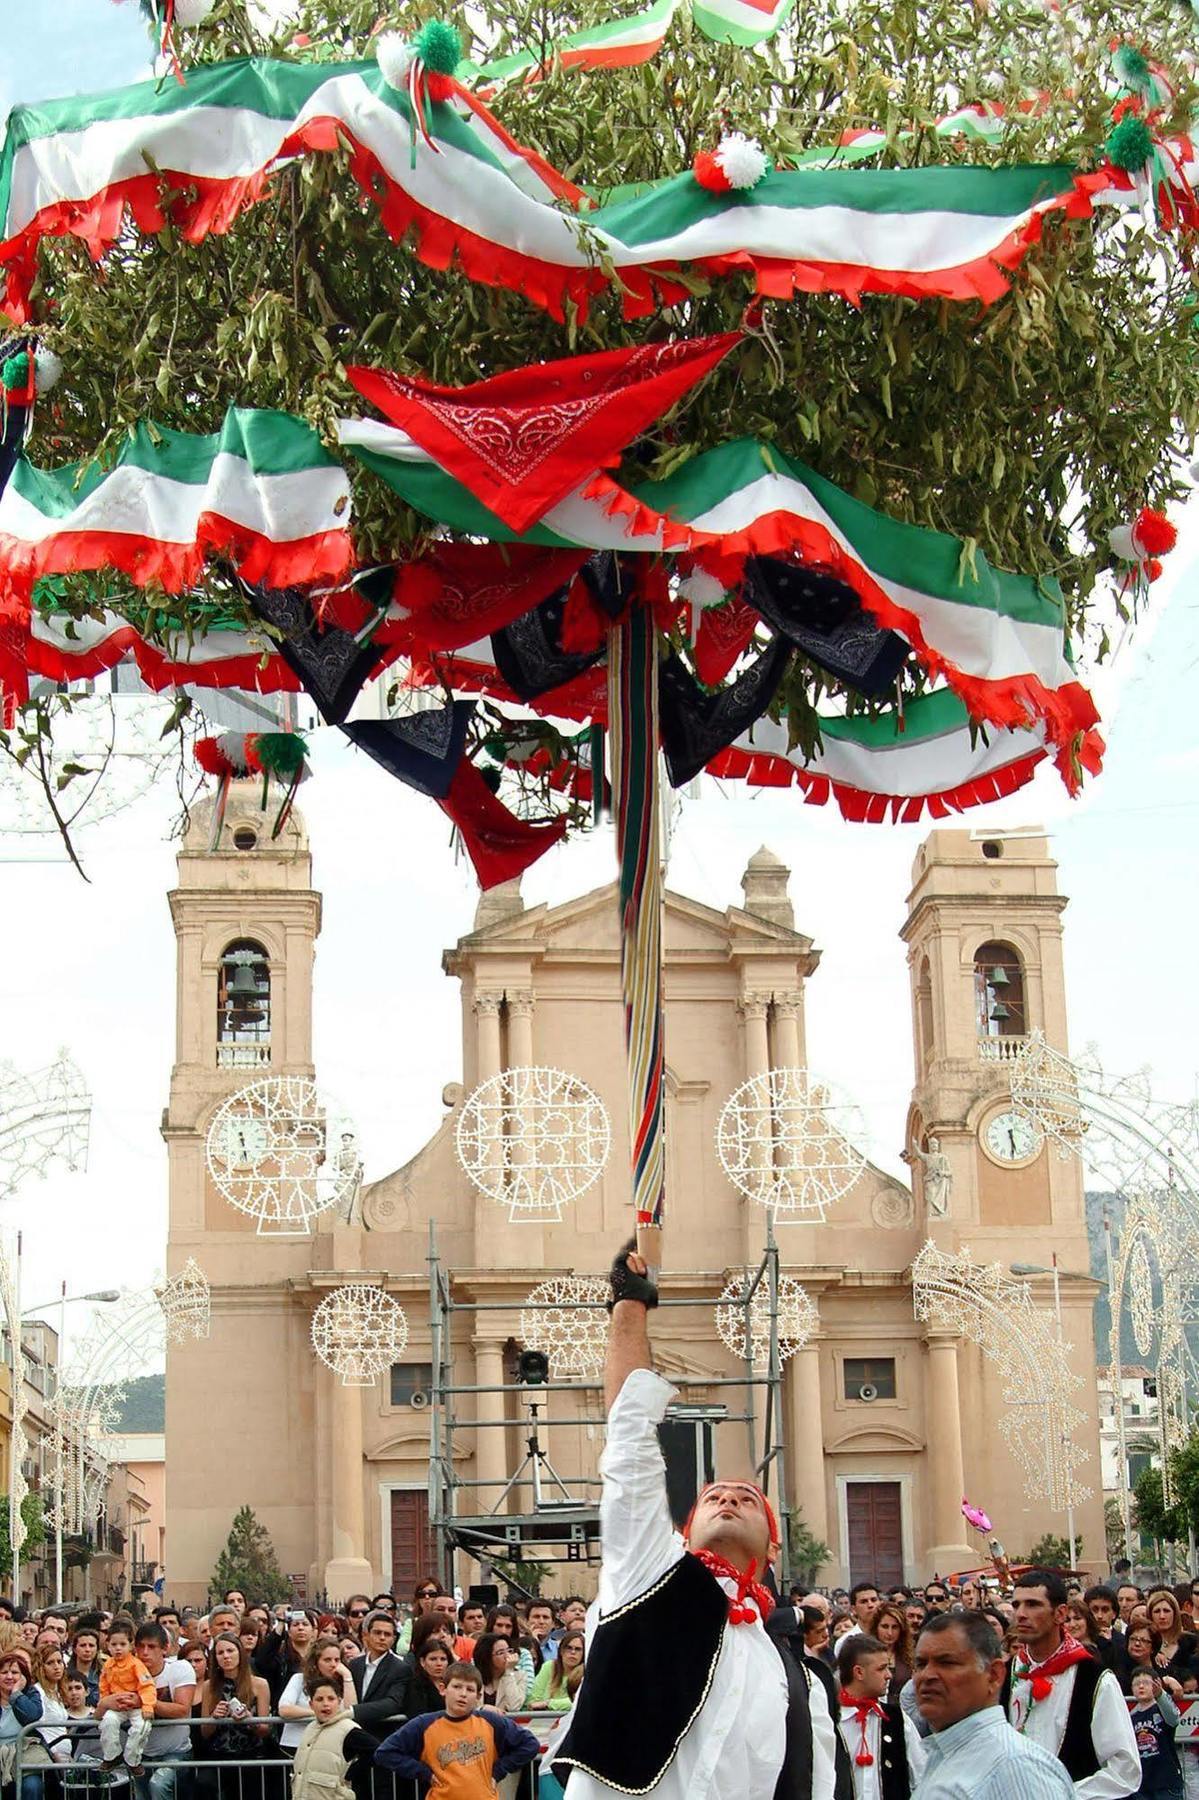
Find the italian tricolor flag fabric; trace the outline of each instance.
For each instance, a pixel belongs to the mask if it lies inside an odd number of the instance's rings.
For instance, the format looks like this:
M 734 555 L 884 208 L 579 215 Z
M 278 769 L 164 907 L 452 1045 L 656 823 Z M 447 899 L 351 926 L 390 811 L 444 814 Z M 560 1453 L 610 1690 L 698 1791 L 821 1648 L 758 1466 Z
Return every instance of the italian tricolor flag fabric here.
M 958 539 L 893 519 L 853 498 L 812 470 L 772 448 L 744 438 L 702 454 L 666 480 L 623 489 L 601 472 L 548 512 L 519 541 L 626 551 L 717 550 L 723 555 L 801 553 L 807 561 L 841 576 L 880 623 L 903 634 L 927 669 L 950 684 L 976 718 L 1008 729 L 1042 721 L 1051 740 L 1063 750 L 1096 725 L 1098 714 L 1065 655 L 1065 609 L 1056 584 L 994 570 L 979 552 L 970 563 Z M 340 439 L 413 507 L 460 533 L 500 540 L 517 537 L 460 483 L 435 464 L 405 433 L 381 423 L 345 420 Z
M 245 580 L 277 586 L 341 577 L 352 565 L 349 482 L 345 470 L 304 422 L 281 413 L 231 408 L 219 434 L 193 435 L 142 424 L 131 434 L 113 467 L 88 466 L 41 470 L 21 457 L 0 497 L 0 613 L 27 622 L 33 585 L 40 577 L 105 568 L 121 570 L 139 588 L 154 583 L 175 594 L 199 581 L 207 554 L 221 554 Z
M 5 278 L 4 306 L 14 319 L 25 320 L 41 238 L 72 233 L 99 259 L 131 221 L 143 233 L 161 230 L 166 204 L 185 241 L 227 230 L 240 212 L 263 196 L 273 169 L 285 158 L 350 147 L 352 175 L 393 239 L 409 235 L 415 253 L 434 268 L 457 260 L 473 280 L 514 289 L 561 317 L 568 301 L 585 313 L 589 297 L 617 279 L 631 315 L 683 293 L 670 272 L 689 267 L 720 275 L 746 272 L 764 295 L 832 291 L 856 301 L 867 292 L 987 302 L 1007 290 L 1006 275 L 1039 239 L 1046 214 L 1090 215 L 1089 189 L 1101 182 L 1063 165 L 773 172 L 749 193 L 711 194 L 687 172 L 585 212 L 585 233 L 570 203 L 583 204 L 579 191 L 490 120 L 441 102 L 426 109 L 436 152 L 418 139 L 407 97 L 387 85 L 375 64 L 313 65 L 246 59 L 191 71 L 186 84 L 149 82 L 88 98 L 72 98 L 14 110 L 0 163 L 0 266 Z

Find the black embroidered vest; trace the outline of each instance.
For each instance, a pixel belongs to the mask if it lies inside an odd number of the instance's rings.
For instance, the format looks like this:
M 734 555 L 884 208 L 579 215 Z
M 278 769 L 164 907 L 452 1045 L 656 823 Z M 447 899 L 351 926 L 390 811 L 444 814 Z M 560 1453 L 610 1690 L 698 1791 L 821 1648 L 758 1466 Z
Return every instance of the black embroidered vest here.
M 880 1724 L 880 1742 L 879 1769 L 882 1800 L 909 1800 L 911 1784 L 909 1770 L 903 1714 L 899 1702 L 882 1702 L 884 1719 Z
M 652 1588 L 599 1620 L 568 1730 L 554 1758 L 553 1772 L 564 1784 L 573 1768 L 583 1770 L 623 1794 L 645 1795 L 662 1779 L 708 1696 L 728 1621 L 728 1599 L 718 1580 L 694 1557 L 686 1553 Z M 788 1650 L 777 1644 L 788 1686 L 785 1753 L 773 1800 L 811 1800 L 812 1740 L 807 1677 Z
M 1064 1734 L 1057 1755 L 1068 1775 L 1076 1783 L 1096 1773 L 1101 1766 L 1092 1741 L 1091 1721 L 1096 1692 L 1104 1670 L 1099 1661 L 1093 1656 L 1074 1665 L 1074 1680 Z M 1010 1664 L 1001 1691 L 1001 1701 L 1005 1715 L 1009 1717 L 1012 1678 Z

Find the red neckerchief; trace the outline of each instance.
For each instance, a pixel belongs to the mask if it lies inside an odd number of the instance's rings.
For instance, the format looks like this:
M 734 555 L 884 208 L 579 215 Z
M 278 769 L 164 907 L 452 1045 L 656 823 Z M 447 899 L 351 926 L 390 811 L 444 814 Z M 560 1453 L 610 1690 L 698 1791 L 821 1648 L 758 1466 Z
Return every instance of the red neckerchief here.
M 1066 1631 L 1057 1650 L 1041 1663 L 1033 1664 L 1024 1645 L 1017 1648 L 1015 1663 L 1015 1680 L 1029 1680 L 1032 1703 L 1044 1702 L 1052 1692 L 1054 1677 L 1080 1662 L 1091 1658 L 1091 1651 Z
M 769 1589 L 755 1581 L 756 1562 L 751 1564 L 748 1571 L 742 1572 L 717 1552 L 706 1549 L 690 1551 L 715 1577 L 732 1580 L 736 1583 L 736 1594 L 729 1597 L 729 1621 L 734 1624 L 752 1623 L 759 1614 L 764 1622 L 774 1608 L 775 1600 Z M 752 1599 L 757 1607 L 757 1614 L 743 1603 L 747 1598 Z
M 870 1716 L 876 1716 L 884 1720 L 886 1716 L 880 1702 L 872 1699 L 860 1699 L 841 1688 L 839 1697 L 842 1708 L 853 1711 L 859 1727 L 860 1738 L 859 1747 L 855 1757 L 855 1765 L 862 1767 L 871 1766 L 875 1760 L 868 1747 L 867 1726 Z

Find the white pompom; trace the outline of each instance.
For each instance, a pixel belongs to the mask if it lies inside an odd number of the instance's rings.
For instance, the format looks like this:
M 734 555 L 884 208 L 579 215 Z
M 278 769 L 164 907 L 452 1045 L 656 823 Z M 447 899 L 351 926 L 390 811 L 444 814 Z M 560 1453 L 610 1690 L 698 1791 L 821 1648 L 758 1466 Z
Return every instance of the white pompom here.
M 1199 458 L 1190 465 L 1189 473 L 1192 481 L 1199 484 Z
M 176 24 L 182 28 L 193 28 L 205 23 L 215 8 L 216 0 L 175 0 L 174 17 Z
M 1136 562 L 1140 560 L 1140 553 L 1135 543 L 1132 526 L 1123 525 L 1112 529 L 1109 533 L 1109 544 L 1113 554 L 1126 562 Z
M 733 133 L 722 138 L 714 154 L 732 189 L 744 191 L 753 188 L 766 175 L 768 166 L 764 151 L 758 142 L 740 133 Z
M 409 70 L 416 54 L 415 47 L 398 32 L 385 32 L 376 40 L 375 53 L 379 68 L 387 84 L 398 91 L 406 87 Z
M 705 608 L 718 605 L 724 601 L 727 591 L 723 583 L 703 568 L 696 568 L 679 582 L 680 596 L 694 606 Z
M 56 386 L 61 377 L 63 370 L 62 359 L 51 349 L 39 349 L 35 354 L 34 360 L 35 378 L 35 391 L 40 394 L 49 392 Z

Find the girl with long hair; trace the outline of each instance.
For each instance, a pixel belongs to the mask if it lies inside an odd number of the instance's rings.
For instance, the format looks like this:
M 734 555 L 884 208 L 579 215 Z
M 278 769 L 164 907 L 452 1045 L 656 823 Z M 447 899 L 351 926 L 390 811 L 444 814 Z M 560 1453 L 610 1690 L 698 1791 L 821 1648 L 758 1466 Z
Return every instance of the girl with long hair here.
M 202 1762 L 238 1764 L 262 1758 L 267 1727 L 254 1722 L 269 1715 L 270 1701 L 267 1680 L 254 1674 L 248 1657 L 235 1632 L 221 1632 L 212 1643 L 202 1706 L 198 1754 Z M 198 1779 L 203 1790 L 218 1800 L 241 1800 L 242 1772 L 236 1766 L 223 1773 L 217 1768 L 199 1770 Z
M 451 1648 L 441 1635 L 426 1635 L 422 1647 L 415 1655 L 415 1665 L 409 1675 L 398 1709 L 411 1718 L 427 1712 L 444 1711 L 444 1693 L 448 1672 L 453 1655 Z
M 101 1652 L 98 1631 L 91 1627 L 82 1627 L 72 1635 L 68 1668 L 84 1680 L 87 1691 L 89 1705 L 96 1705 L 99 1698 L 99 1676 L 105 1660 Z
M 474 1649 L 473 1660 L 483 1679 L 483 1703 L 502 1713 L 514 1713 L 522 1710 L 527 1690 L 527 1680 L 517 1661 L 517 1649 L 504 1634 L 488 1631 L 479 1638 Z
M 1171 1589 L 1163 1587 L 1151 1591 L 1147 1600 L 1148 1622 L 1162 1642 L 1153 1660 L 1158 1668 L 1167 1667 L 1176 1659 L 1181 1665 L 1195 1661 L 1197 1640 L 1195 1635 L 1184 1630 L 1181 1610 L 1177 1599 Z
M 585 1634 L 582 1630 L 572 1629 L 563 1633 L 552 1661 L 543 1664 L 528 1695 L 527 1704 L 534 1709 L 539 1707 L 558 1712 L 568 1711 L 583 1676 L 585 1653 Z
M 902 1606 L 888 1601 L 879 1605 L 872 1618 L 869 1631 L 891 1653 L 892 1669 L 887 1696 L 891 1700 L 897 1700 L 902 1689 L 911 1677 L 913 1669 L 913 1656 L 911 1635 Z
M 340 1683 L 343 1707 L 352 1709 L 356 1700 L 353 1678 L 342 1660 L 340 1641 L 336 1635 L 324 1635 L 316 1639 L 306 1655 L 303 1669 L 293 1676 L 283 1691 L 277 1708 L 279 1717 L 286 1721 L 280 1735 L 280 1747 L 290 1754 L 296 1750 L 313 1715 L 308 1689 L 317 1677 L 335 1680 Z

